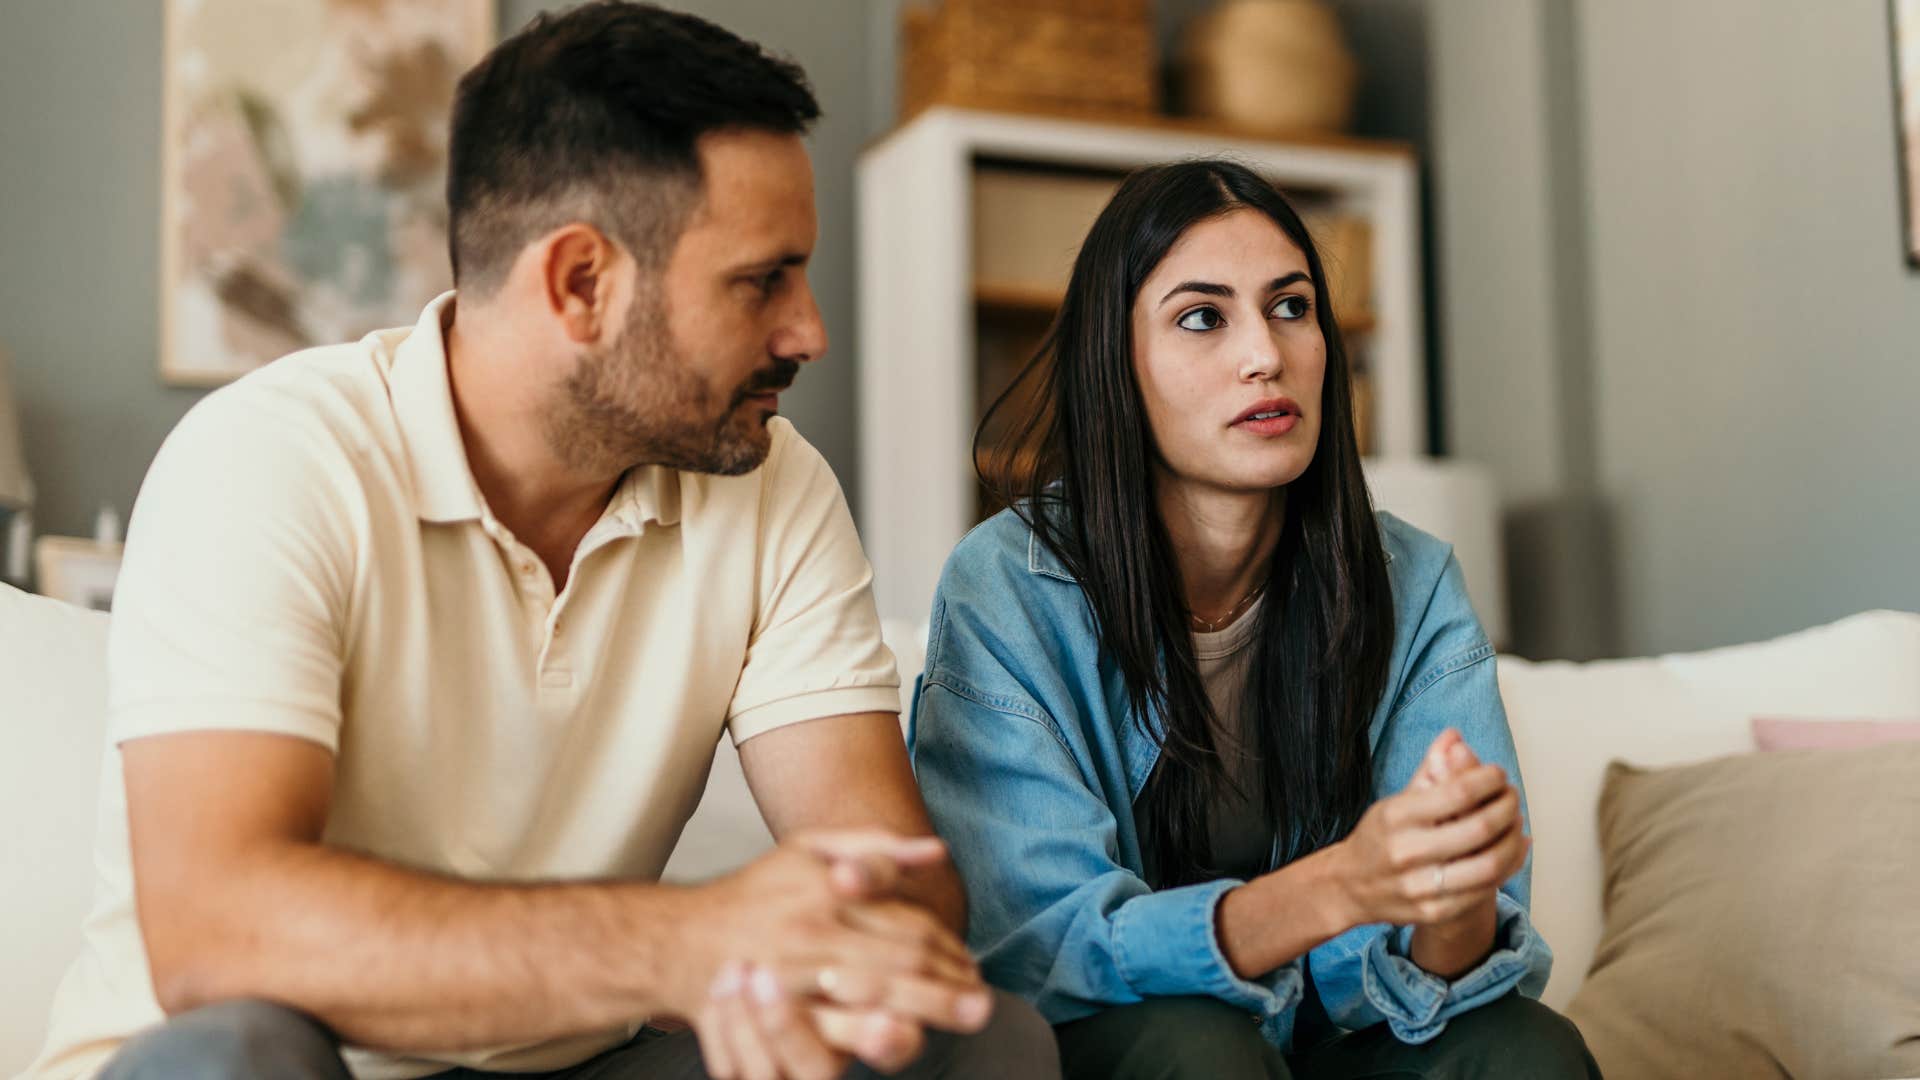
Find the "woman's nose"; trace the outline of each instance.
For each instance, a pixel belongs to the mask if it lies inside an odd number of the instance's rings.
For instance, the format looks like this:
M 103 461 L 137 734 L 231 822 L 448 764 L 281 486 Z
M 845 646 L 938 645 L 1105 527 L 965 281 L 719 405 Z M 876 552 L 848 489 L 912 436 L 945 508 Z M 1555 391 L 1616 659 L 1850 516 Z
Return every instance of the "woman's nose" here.
M 1285 366 L 1279 343 L 1263 326 L 1243 344 L 1240 376 L 1243 381 L 1261 381 L 1278 377 Z

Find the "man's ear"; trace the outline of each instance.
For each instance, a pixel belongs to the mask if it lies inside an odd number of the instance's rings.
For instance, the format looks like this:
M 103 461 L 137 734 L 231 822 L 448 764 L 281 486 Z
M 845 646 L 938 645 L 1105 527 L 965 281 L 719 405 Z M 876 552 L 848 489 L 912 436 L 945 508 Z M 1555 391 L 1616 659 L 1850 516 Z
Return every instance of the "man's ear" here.
M 597 343 L 608 328 L 614 325 L 616 270 L 623 258 L 619 248 L 601 231 L 586 223 L 573 223 L 556 230 L 540 240 L 538 264 L 544 301 L 573 341 L 582 345 Z

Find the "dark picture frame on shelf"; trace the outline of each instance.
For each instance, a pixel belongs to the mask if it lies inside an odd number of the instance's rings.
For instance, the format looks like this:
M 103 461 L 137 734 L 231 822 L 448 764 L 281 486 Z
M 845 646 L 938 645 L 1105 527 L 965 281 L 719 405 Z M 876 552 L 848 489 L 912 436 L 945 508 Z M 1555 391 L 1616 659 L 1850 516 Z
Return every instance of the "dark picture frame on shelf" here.
M 1902 183 L 1901 200 L 1904 211 L 1905 238 L 1904 245 L 1909 265 L 1920 271 L 1920 0 L 1889 0 L 1896 103 L 1895 114 L 1898 137 L 1897 143 Z

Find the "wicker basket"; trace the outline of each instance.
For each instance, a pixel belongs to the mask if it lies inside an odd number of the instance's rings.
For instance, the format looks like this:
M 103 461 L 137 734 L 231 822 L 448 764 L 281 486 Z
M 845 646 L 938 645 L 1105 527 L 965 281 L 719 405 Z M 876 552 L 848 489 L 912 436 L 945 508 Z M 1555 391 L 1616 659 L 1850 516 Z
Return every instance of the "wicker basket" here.
M 949 104 L 972 108 L 1138 114 L 1158 109 L 1158 59 L 1149 0 L 946 0 L 934 7 L 915 5 L 904 9 L 900 115 L 905 119 L 934 104 Z
M 1334 11 L 1324 0 L 1223 0 L 1189 24 L 1179 51 L 1180 90 L 1184 109 L 1191 114 L 1274 135 L 1297 135 L 1345 131 L 1352 117 L 1359 73 Z

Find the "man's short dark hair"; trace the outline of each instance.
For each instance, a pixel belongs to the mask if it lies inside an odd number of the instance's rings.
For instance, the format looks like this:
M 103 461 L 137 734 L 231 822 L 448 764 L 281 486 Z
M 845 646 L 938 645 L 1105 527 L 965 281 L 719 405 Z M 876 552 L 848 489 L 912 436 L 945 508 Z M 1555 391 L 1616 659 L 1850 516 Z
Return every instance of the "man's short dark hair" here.
M 705 133 L 729 128 L 803 134 L 820 112 L 801 68 L 701 18 L 630 0 L 595 0 L 559 14 L 543 14 L 497 47 L 461 79 L 453 105 L 448 160 L 449 243 L 455 281 L 481 295 L 498 288 L 521 249 L 540 235 L 573 221 L 589 221 L 622 245 L 645 267 L 663 264 L 703 186 L 695 142 Z

